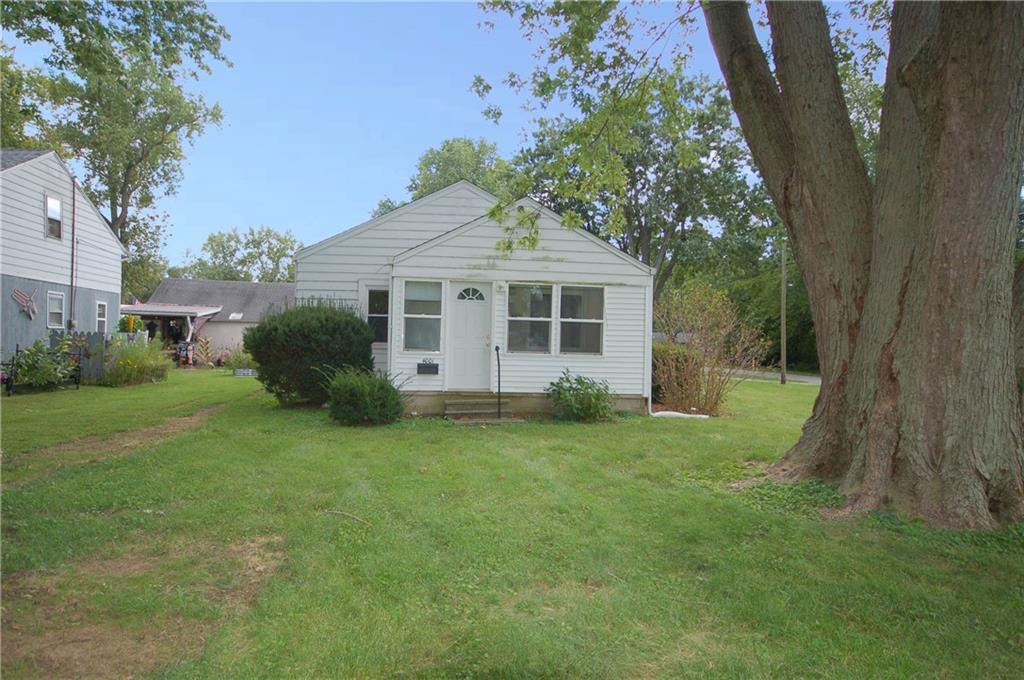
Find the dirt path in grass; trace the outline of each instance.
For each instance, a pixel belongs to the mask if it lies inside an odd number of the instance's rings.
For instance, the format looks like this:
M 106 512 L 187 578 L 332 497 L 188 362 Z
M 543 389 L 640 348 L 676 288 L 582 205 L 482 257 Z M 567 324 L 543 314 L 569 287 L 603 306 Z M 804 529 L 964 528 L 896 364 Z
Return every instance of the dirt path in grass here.
M 2 670 L 13 677 L 106 677 L 129 678 L 146 675 L 170 663 L 194 659 L 200 655 L 210 635 L 252 605 L 269 576 L 275 572 L 283 558 L 280 536 L 257 536 L 220 546 L 197 540 L 184 545 L 134 545 L 118 555 L 91 558 L 58 571 L 34 571 L 3 575 Z M 153 611 L 139 610 L 131 602 L 144 598 Z
M 225 408 L 227 404 L 218 404 L 200 409 L 189 415 L 172 417 L 156 425 L 146 428 L 118 433 L 111 437 L 87 437 L 73 440 L 56 445 L 20 454 L 13 460 L 4 460 L 4 477 L 3 488 L 48 476 L 65 465 L 91 464 L 128 454 L 145 446 L 153 446 L 173 437 L 182 432 L 200 427 L 211 417 Z

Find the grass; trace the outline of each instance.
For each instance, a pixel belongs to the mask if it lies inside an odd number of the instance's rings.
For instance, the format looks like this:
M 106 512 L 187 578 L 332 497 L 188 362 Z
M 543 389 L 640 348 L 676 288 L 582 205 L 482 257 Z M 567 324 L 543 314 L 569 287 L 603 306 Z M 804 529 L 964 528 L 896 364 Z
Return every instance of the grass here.
M 937 532 L 886 514 L 844 524 L 819 520 L 816 508 L 841 502 L 834 488 L 822 484 L 729 486 L 780 456 L 796 437 L 815 395 L 813 386 L 744 382 L 728 402 L 729 417 L 710 421 L 628 418 L 590 427 L 545 421 L 479 429 L 424 419 L 376 429 L 338 427 L 321 410 L 281 409 L 250 380 L 177 371 L 169 384 L 16 397 L 3 402 L 4 473 L 56 443 L 48 402 L 78 426 L 63 432 L 108 437 L 218 402 L 228 403 L 198 428 L 87 464 L 55 464 L 33 479 L 16 480 L 3 492 L 4 675 L 60 674 L 67 664 L 167 678 L 282 676 L 632 676 L 1015 677 L 1024 653 L 1024 532 L 1018 527 L 995 534 Z

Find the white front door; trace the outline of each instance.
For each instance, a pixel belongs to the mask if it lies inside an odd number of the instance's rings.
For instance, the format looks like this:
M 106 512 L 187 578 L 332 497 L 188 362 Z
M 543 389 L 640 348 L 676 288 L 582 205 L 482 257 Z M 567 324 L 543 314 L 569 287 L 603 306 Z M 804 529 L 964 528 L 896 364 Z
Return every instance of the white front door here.
M 450 289 L 452 314 L 449 353 L 450 366 L 448 384 L 449 389 L 490 389 L 491 318 L 491 283 L 451 282 Z

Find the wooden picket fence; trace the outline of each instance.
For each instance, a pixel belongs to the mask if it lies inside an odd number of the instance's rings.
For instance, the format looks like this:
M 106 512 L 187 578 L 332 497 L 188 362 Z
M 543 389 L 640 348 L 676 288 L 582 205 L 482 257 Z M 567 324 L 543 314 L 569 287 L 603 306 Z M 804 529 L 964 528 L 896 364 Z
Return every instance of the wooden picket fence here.
M 146 332 L 105 334 L 98 332 L 69 332 L 54 330 L 50 332 L 50 348 L 56 347 L 65 336 L 71 336 L 72 347 L 80 351 L 81 383 L 92 384 L 99 382 L 104 373 L 106 355 L 115 337 L 121 337 L 131 342 L 147 342 L 148 338 Z

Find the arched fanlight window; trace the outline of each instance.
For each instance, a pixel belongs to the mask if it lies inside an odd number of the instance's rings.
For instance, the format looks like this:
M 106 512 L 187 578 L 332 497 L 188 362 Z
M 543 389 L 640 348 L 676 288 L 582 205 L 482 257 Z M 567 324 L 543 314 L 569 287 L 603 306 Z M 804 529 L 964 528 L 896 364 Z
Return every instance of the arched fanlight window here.
M 483 293 L 478 289 L 474 287 L 467 287 L 460 291 L 457 296 L 457 300 L 468 301 L 484 301 L 485 299 Z

